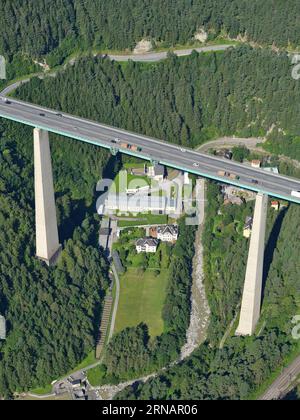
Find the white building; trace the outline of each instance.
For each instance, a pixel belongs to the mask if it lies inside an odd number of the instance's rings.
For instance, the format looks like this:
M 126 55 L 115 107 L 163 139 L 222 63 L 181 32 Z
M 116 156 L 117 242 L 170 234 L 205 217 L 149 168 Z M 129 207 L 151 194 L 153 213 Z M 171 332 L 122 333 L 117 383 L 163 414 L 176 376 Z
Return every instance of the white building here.
M 156 239 L 150 238 L 146 238 L 142 239 L 139 239 L 136 243 L 136 249 L 137 253 L 156 253 L 158 245 L 158 241 Z
M 262 162 L 259 160 L 252 160 L 251 165 L 253 168 L 257 168 L 257 169 L 261 168 L 261 166 Z
M 152 212 L 161 213 L 165 212 L 166 206 L 166 198 L 159 196 L 138 195 L 128 196 L 125 193 L 117 195 L 113 194 L 109 194 L 105 202 L 105 212 L 118 211 L 124 213 L 145 213 Z
M 162 241 L 163 242 L 173 242 L 177 241 L 178 237 L 178 226 L 176 225 L 167 225 L 165 226 L 161 226 L 157 228 L 157 239 Z
M 137 194 L 130 196 L 124 193 L 116 195 L 117 194 L 109 194 L 105 201 L 104 205 L 99 211 L 101 210 L 102 214 L 111 214 L 112 212 L 129 213 L 137 214 L 142 213 L 169 214 L 175 214 L 180 213 L 180 207 L 178 210 L 178 200 L 175 198 L 168 198 L 164 196 L 151 195 L 143 194 Z
M 188 172 L 184 172 L 184 185 L 189 185 L 191 180 L 190 181 L 189 174 Z

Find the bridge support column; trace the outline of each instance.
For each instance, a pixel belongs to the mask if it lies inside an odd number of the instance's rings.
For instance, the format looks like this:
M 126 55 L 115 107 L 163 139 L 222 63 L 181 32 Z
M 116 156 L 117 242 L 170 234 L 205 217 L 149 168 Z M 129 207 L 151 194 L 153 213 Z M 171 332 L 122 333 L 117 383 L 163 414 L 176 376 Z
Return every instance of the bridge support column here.
M 43 130 L 36 128 L 34 131 L 34 158 L 35 180 L 35 200 L 36 222 L 36 254 L 38 258 L 45 262 L 49 266 L 55 263 L 62 248 L 59 243 L 56 211 L 53 181 L 52 167 L 48 131 Z
M 260 193 L 257 196 L 256 201 L 252 233 L 250 244 L 247 267 L 242 302 L 239 325 L 236 334 L 245 336 L 253 334 L 260 316 L 262 293 L 263 267 L 264 263 L 265 239 L 268 202 L 268 196 Z

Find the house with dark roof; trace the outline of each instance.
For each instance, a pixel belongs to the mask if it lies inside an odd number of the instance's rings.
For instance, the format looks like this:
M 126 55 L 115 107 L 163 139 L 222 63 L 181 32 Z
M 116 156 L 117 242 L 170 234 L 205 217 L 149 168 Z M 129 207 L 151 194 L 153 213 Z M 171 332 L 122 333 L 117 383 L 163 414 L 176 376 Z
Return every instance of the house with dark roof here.
M 162 241 L 163 242 L 176 242 L 178 238 L 178 226 L 176 225 L 168 225 L 164 226 L 159 226 L 157 229 L 157 239 Z
M 159 241 L 153 238 L 142 238 L 136 241 L 136 249 L 137 253 L 156 253 Z
M 159 182 L 164 180 L 166 172 L 164 166 L 159 164 L 157 164 L 152 167 L 149 167 L 148 170 L 148 175 L 149 177 L 154 179 Z

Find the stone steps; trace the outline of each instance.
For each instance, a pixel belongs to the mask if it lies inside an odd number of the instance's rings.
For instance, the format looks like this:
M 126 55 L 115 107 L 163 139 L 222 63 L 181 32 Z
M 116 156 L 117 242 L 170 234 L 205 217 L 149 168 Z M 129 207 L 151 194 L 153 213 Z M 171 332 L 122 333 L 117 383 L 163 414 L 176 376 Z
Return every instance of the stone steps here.
M 109 324 L 113 300 L 111 296 L 110 296 L 105 299 L 105 301 L 100 326 L 98 339 L 96 347 L 96 358 L 99 360 L 106 340 L 107 331 Z

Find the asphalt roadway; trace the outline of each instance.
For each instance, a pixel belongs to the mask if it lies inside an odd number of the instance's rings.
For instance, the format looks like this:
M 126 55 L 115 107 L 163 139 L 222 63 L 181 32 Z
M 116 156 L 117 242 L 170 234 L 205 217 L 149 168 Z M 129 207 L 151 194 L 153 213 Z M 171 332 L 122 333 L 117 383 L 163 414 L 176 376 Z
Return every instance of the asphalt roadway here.
M 119 151 L 126 154 L 142 158 L 149 161 L 155 162 L 201 176 L 258 192 L 262 192 L 271 196 L 295 202 L 300 204 L 300 199 L 292 196 L 292 191 L 300 191 L 300 180 L 267 172 L 262 169 L 257 169 L 221 158 L 204 154 L 190 149 L 152 138 L 105 125 L 92 121 L 14 99 L 1 97 L 0 102 L 0 116 L 26 125 L 43 129 L 71 138 L 109 149 L 114 153 Z M 122 143 L 140 147 L 139 151 L 122 147 Z M 229 174 L 235 175 L 238 179 L 230 179 Z M 220 171 L 225 171 L 226 175 L 220 175 Z
M 167 50 L 163 52 L 152 52 L 141 54 L 128 54 L 124 55 L 118 54 L 119 55 L 109 54 L 107 55 L 110 59 L 116 61 L 125 62 L 131 60 L 137 62 L 146 62 L 150 63 L 153 62 L 157 62 L 161 60 L 166 59 L 169 53 Z M 212 45 L 204 47 L 192 48 L 186 49 L 174 50 L 173 53 L 179 57 L 190 56 L 193 51 L 197 51 L 199 53 L 224 51 L 231 47 L 236 46 L 233 44 L 226 44 L 224 45 Z

